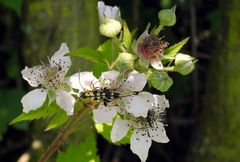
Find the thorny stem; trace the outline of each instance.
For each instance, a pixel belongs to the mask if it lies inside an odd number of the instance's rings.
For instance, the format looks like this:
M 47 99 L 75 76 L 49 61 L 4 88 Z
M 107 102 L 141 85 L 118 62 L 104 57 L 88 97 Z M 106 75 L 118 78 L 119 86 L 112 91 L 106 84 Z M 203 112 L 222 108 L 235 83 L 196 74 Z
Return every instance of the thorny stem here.
M 47 161 L 52 155 L 59 147 L 63 142 L 71 133 L 72 128 L 73 128 L 77 121 L 81 118 L 85 111 L 87 111 L 87 109 L 81 108 L 81 109 L 77 111 L 75 115 L 71 118 L 64 128 L 58 135 L 47 149 L 42 155 L 38 161 L 39 162 L 47 162 Z

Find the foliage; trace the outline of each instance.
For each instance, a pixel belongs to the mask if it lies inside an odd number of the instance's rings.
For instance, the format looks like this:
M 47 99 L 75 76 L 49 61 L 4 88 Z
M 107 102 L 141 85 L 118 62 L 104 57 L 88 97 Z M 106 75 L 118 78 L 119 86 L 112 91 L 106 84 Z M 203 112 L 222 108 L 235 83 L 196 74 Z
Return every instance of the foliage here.
M 96 140 L 94 134 L 90 134 L 85 141 L 77 145 L 71 144 L 67 149 L 65 152 L 59 152 L 57 158 L 56 162 L 93 162 L 100 162 L 100 159 L 98 155 L 97 156 L 97 151 Z
M 68 119 L 68 117 L 65 112 L 64 110 L 60 109 L 58 105 L 54 102 L 49 105 L 48 106 L 48 102 L 46 101 L 43 106 L 35 110 L 32 110 L 28 113 L 23 113 L 18 116 L 13 120 L 12 120 L 10 124 L 14 124 L 19 122 L 26 121 L 36 120 L 46 118 L 51 118 L 51 122 L 49 124 L 46 128 L 46 130 L 48 130 L 59 127 L 60 126 L 65 123 Z
M 22 106 L 21 105 L 20 102 L 13 102 L 15 101 L 19 101 L 24 93 L 22 90 L 17 90 L 18 89 L 14 90 L 1 90 L 0 93 L 1 102 L 0 103 L 0 138 L 5 131 L 8 125 L 8 124 L 11 120 L 14 117 L 21 112 L 21 109 L 18 108 Z M 19 124 L 18 126 L 20 126 Z M 10 96 L 12 97 L 9 97 Z
M 22 4 L 22 0 L 0 0 L 0 4 L 1 3 L 7 7 L 13 10 L 17 13 L 18 16 L 21 16 Z

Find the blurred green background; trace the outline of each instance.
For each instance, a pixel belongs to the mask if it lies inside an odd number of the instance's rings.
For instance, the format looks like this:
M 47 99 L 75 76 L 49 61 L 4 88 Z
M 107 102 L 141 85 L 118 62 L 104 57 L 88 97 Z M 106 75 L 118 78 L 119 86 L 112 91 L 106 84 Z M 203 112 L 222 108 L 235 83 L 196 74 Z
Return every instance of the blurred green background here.
M 171 108 L 167 110 L 166 122 L 168 126 L 166 131 L 171 141 L 167 144 L 160 144 L 154 143 L 150 150 L 148 162 L 239 162 L 240 156 L 240 13 L 240 0 L 234 0 L 116 0 L 105 0 L 106 4 L 120 6 L 122 16 L 128 23 L 130 29 L 139 28 L 137 35 L 141 34 L 148 23 L 158 24 L 157 14 L 160 9 L 169 8 L 176 4 L 177 23 L 174 27 L 165 29 L 163 33 L 165 40 L 172 44 L 176 43 L 189 36 L 190 40 L 183 50 L 184 53 L 190 54 L 199 59 L 196 69 L 191 75 L 185 76 L 175 73 L 169 74 L 175 82 L 166 95 L 170 102 Z M 0 162 L 34 162 L 55 137 L 56 131 L 44 132 L 45 122 L 25 122 L 12 126 L 7 125 L 11 120 L 22 112 L 20 99 L 30 88 L 22 78 L 20 71 L 26 66 L 38 65 L 42 61 L 47 61 L 47 57 L 52 55 L 59 47 L 61 42 L 67 42 L 71 51 L 84 46 L 96 48 L 99 43 L 103 42 L 105 38 L 101 37 L 98 30 L 97 0 L 0 0 L 0 123 Z M 136 162 L 140 160 L 130 151 L 129 146 L 114 146 L 98 135 L 97 139 L 98 151 L 102 162 Z M 84 124 L 64 143 L 63 150 L 68 143 L 78 143 L 94 129 Z M 79 68 L 88 70 L 89 64 L 75 58 L 72 70 L 76 72 Z

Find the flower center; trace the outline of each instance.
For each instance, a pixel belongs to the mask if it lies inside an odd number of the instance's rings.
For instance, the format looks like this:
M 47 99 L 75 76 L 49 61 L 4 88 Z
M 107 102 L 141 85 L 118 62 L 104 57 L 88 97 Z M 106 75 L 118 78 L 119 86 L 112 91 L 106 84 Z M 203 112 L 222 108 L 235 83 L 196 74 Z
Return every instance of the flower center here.
M 142 40 L 142 43 L 138 46 L 140 47 L 138 47 L 144 58 L 145 57 L 147 59 L 155 59 L 158 55 L 162 55 L 164 51 L 165 47 L 166 49 L 168 45 L 168 43 L 162 40 L 157 36 L 155 36 L 151 35 L 146 37 Z
M 46 68 L 44 74 L 44 81 L 43 86 L 48 89 L 54 88 L 52 89 L 57 89 L 61 86 L 65 84 L 63 83 L 64 79 L 64 72 L 56 66 L 52 67 L 50 67 L 50 66 Z

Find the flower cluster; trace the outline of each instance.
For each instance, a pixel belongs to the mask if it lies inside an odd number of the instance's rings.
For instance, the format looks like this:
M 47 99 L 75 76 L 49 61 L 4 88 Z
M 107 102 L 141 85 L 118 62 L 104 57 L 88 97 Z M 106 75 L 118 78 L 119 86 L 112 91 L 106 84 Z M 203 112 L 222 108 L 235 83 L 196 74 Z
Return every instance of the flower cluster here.
M 172 26 L 176 23 L 175 6 L 171 9 L 160 11 L 159 16 L 160 23 L 158 27 L 154 28 L 150 32 L 150 24 L 139 38 L 134 39 L 133 35 L 129 30 L 125 21 L 122 20 L 119 8 L 106 5 L 100 1 L 98 3 L 98 12 L 100 21 L 100 25 L 99 29 L 101 34 L 107 37 L 112 38 L 112 42 L 107 41 L 100 46 L 97 51 L 86 48 L 77 50 L 74 54 L 70 53 L 66 43 L 62 43 L 60 49 L 49 59 L 49 63 L 31 67 L 33 68 L 26 67 L 21 72 L 23 77 L 31 86 L 37 88 L 24 95 L 21 101 L 22 102 L 24 115 L 41 107 L 48 100 L 49 104 L 55 102 L 59 107 L 65 111 L 68 117 L 74 114 L 75 103 L 79 102 L 83 102 L 90 107 L 90 103 L 94 103 L 92 107 L 92 112 L 95 123 L 106 123 L 111 124 L 110 140 L 115 143 L 128 138 L 132 152 L 138 155 L 143 162 L 147 159 L 149 149 L 153 141 L 160 143 L 167 143 L 169 140 L 166 134 L 164 122 L 165 109 L 169 107 L 169 103 L 165 96 L 150 93 L 144 90 L 147 83 L 154 88 L 165 93 L 172 84 L 172 79 L 168 76 L 167 72 L 177 72 L 184 75 L 188 74 L 193 70 L 196 59 L 186 54 L 179 53 L 179 51 L 188 40 L 188 38 L 170 47 L 168 43 L 158 34 L 164 26 Z M 70 56 L 79 56 L 96 64 L 97 70 L 80 72 L 74 74 L 68 77 L 66 75 L 72 63 L 71 62 Z M 93 75 L 101 69 L 109 69 L 100 72 L 99 77 Z M 107 50 L 111 49 L 112 53 Z
M 133 132 L 130 142 L 131 148 L 132 151 L 139 156 L 142 161 L 146 161 L 148 155 L 148 151 L 151 145 L 151 140 L 162 143 L 165 143 L 169 141 L 164 128 L 164 124 L 162 123 L 164 112 L 165 114 L 165 108 L 169 107 L 168 100 L 163 96 L 157 95 L 153 95 L 150 93 L 142 91 L 148 81 L 145 75 L 134 70 L 127 74 L 127 75 L 124 79 L 120 79 L 120 73 L 116 71 L 108 71 L 103 73 L 99 79 L 95 78 L 91 72 L 81 72 L 73 75 L 70 80 L 74 86 L 74 88 L 78 88 L 81 93 L 87 90 L 89 92 L 93 92 L 90 87 L 103 90 L 109 88 L 113 94 L 119 94 L 116 98 L 114 96 L 107 101 L 107 105 L 104 105 L 104 100 L 101 101 L 96 109 L 93 110 L 94 119 L 96 123 L 112 123 L 113 119 L 116 118 L 112 128 L 111 134 L 111 138 L 112 142 L 116 142 L 120 140 L 126 136 L 130 128 Z

